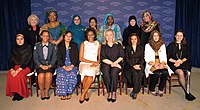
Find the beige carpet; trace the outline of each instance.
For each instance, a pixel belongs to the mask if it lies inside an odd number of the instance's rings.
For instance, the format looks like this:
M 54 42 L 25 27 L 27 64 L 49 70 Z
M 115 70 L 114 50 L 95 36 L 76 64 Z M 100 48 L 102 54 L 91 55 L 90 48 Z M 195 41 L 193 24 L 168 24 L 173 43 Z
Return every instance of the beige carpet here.
M 139 94 L 137 100 L 133 100 L 127 95 L 125 95 L 125 92 L 123 88 L 123 93 L 120 97 L 119 93 L 117 96 L 117 101 L 114 103 L 108 103 L 106 99 L 106 96 L 101 95 L 97 97 L 97 91 L 95 90 L 91 90 L 90 93 L 90 98 L 89 102 L 84 102 L 83 104 L 79 104 L 78 99 L 79 101 L 80 93 L 78 97 L 74 92 L 73 98 L 68 101 L 66 101 L 60 100 L 58 96 L 53 96 L 52 90 L 50 91 L 51 95 L 51 96 L 50 100 L 46 101 L 48 100 L 43 101 L 38 97 L 36 96 L 35 91 L 35 87 L 34 89 L 33 96 L 25 99 L 19 102 L 13 102 L 11 97 L 9 97 L 5 96 L 5 89 L 6 73 L 0 73 L 0 110 L 200 110 L 200 88 L 199 84 L 200 80 L 200 69 L 194 68 L 192 70 L 191 85 L 191 89 L 192 93 L 196 96 L 197 99 L 191 102 L 188 101 L 184 99 L 184 95 L 182 90 L 180 87 L 176 88 L 172 88 L 172 92 L 170 95 L 168 92 L 168 88 L 167 90 L 167 94 L 164 95 L 164 97 L 156 97 L 149 94 L 148 95 L 145 88 L 145 94 Z

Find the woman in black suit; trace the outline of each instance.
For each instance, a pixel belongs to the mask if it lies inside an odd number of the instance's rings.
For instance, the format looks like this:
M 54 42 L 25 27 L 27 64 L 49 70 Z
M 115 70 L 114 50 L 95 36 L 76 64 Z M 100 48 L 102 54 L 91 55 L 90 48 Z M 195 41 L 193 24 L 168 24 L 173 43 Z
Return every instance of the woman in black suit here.
M 129 37 L 128 40 L 128 44 L 130 44 L 126 46 L 125 53 L 125 65 L 126 63 L 124 70 L 123 77 L 124 75 L 123 80 L 132 87 L 133 87 L 133 89 L 130 95 L 133 98 L 131 99 L 135 99 L 137 98 L 137 94 L 140 92 L 142 76 L 144 75 L 144 69 L 143 65 L 144 61 L 144 50 L 142 46 L 138 44 L 140 43 L 139 37 L 136 33 L 132 33 Z
M 72 42 L 71 43 L 72 37 L 72 32 L 68 31 L 65 31 L 63 35 L 63 40 L 58 46 L 58 51 L 57 55 L 58 61 L 57 76 L 56 81 L 57 89 L 56 93 L 59 97 L 60 95 L 61 100 L 68 100 L 72 97 L 71 93 L 72 94 L 75 88 L 77 83 L 77 79 L 78 63 L 78 59 L 79 57 L 78 52 L 78 48 L 76 43 Z
M 41 33 L 41 35 L 42 41 L 36 44 L 34 48 L 34 61 L 36 65 L 36 70 L 38 74 L 38 82 L 41 93 L 41 98 L 42 100 L 46 99 L 48 100 L 50 98 L 48 92 L 51 85 L 52 79 L 52 75 L 54 72 L 56 66 L 55 64 L 57 60 L 57 52 L 56 45 L 50 42 L 49 41 L 50 35 L 49 31 L 45 30 L 44 29 Z

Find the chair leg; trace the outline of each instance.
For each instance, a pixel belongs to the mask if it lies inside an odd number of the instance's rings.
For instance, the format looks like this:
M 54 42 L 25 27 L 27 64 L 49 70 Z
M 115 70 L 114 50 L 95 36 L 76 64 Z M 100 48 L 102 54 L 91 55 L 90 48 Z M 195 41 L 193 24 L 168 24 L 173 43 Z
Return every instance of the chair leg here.
M 120 95 L 122 95 L 122 76 L 120 74 Z
M 54 96 L 56 96 L 56 82 L 54 82 Z
M 171 77 L 170 75 L 168 80 L 169 84 L 169 94 L 171 94 Z
M 126 92 L 126 96 L 128 94 L 128 90 L 127 83 L 124 84 L 126 84 L 125 86 Z
M 38 90 L 39 88 L 38 83 L 38 79 L 39 78 L 35 77 L 36 87 L 36 91 L 37 97 L 39 97 Z
M 99 78 L 100 76 L 97 77 L 98 83 L 98 96 L 100 96 L 100 79 Z
M 28 77 L 29 79 L 30 91 L 31 97 L 32 95 L 32 82 L 31 77 Z
M 144 86 L 142 86 L 142 94 L 144 94 Z
M 148 85 L 147 89 L 148 87 L 148 92 L 147 92 L 149 95 L 150 91 L 150 75 L 148 78 Z
M 76 94 L 78 97 L 78 84 L 76 84 Z
M 103 97 L 105 95 L 104 88 L 104 81 L 102 81 L 102 85 Z

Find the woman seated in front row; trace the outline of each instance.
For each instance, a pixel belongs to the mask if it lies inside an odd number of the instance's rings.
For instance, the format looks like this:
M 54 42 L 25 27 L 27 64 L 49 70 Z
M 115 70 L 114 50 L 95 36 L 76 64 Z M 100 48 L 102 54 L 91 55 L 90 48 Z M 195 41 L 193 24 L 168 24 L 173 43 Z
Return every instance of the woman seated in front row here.
M 16 44 L 11 50 L 9 61 L 9 68 L 7 76 L 6 85 L 6 96 L 10 96 L 10 97 L 14 95 L 15 96 L 11 99 L 14 101 L 19 101 L 23 99 L 23 98 L 27 98 L 29 96 L 29 92 L 26 83 L 26 76 L 29 72 L 30 74 L 30 70 L 32 55 L 32 50 L 31 46 L 24 43 L 24 35 L 20 34 L 17 34 L 16 37 Z
M 118 82 L 118 78 L 120 71 L 121 73 L 122 66 L 121 64 L 124 57 L 124 52 L 121 44 L 115 44 L 115 39 L 114 31 L 112 29 L 108 29 L 104 32 L 105 40 L 104 45 L 102 45 L 101 54 L 101 71 L 103 74 L 103 80 L 107 90 L 108 95 L 107 100 L 109 103 L 110 101 L 115 102 L 116 100 L 116 91 Z
M 77 79 L 78 63 L 78 49 L 77 44 L 71 41 L 73 37 L 72 32 L 68 31 L 65 31 L 63 35 L 63 40 L 58 46 L 57 56 L 58 60 L 58 65 L 57 74 L 56 83 L 57 89 L 56 93 L 59 97 L 60 95 L 61 100 L 68 100 L 72 97 L 71 93 L 72 94 L 75 88 L 77 83 Z
M 131 99 L 135 99 L 137 98 L 137 94 L 139 93 L 141 88 L 141 84 L 142 78 L 144 74 L 144 65 L 143 67 L 144 59 L 144 50 L 142 46 L 138 44 L 140 43 L 139 36 L 135 34 L 137 33 L 132 33 L 128 38 L 128 44 L 125 49 L 125 66 L 123 74 L 123 81 L 126 82 L 127 82 L 127 84 L 133 88 L 133 89 L 130 95 L 133 98 Z
M 151 32 L 149 40 L 149 43 L 145 45 L 145 56 L 146 66 L 145 71 L 146 77 L 150 77 L 150 88 L 149 86 L 152 95 L 157 96 L 158 94 L 161 98 L 163 95 L 163 90 L 166 84 L 167 77 L 173 73 L 171 69 L 168 67 L 167 62 L 166 48 L 164 43 L 161 37 L 161 35 L 159 31 L 155 30 Z M 158 82 L 159 77 L 160 77 L 159 86 L 158 85 L 159 90 L 158 93 L 155 89 L 156 86 Z
M 181 30 L 177 30 L 175 33 L 175 37 L 173 42 L 169 44 L 167 48 L 168 58 L 168 64 L 171 69 L 178 75 L 180 85 L 181 85 L 185 93 L 185 97 L 188 101 L 192 101 L 192 100 L 196 99 L 190 92 L 189 87 L 186 86 L 186 80 L 185 82 L 184 72 L 183 72 L 184 70 L 189 71 L 191 71 L 190 58 L 190 52 L 189 45 L 187 44 L 184 32 Z M 187 80 L 188 82 L 190 76 L 188 73 L 187 76 Z M 188 86 L 190 84 L 188 83 L 187 83 Z
M 41 94 L 41 99 L 43 100 L 47 99 L 46 100 L 50 99 L 49 93 L 49 89 L 51 85 L 52 79 L 52 75 L 54 72 L 56 64 L 55 66 L 55 64 L 57 60 L 57 52 L 56 45 L 49 42 L 50 34 L 50 32 L 46 30 L 43 30 L 41 33 L 41 35 L 42 41 L 36 44 L 34 48 L 34 60 L 36 65 L 36 69 L 38 76 L 38 82 Z
M 99 74 L 99 70 L 100 56 L 100 51 L 101 47 L 100 43 L 95 39 L 97 39 L 96 35 L 96 31 L 95 29 L 91 27 L 92 28 L 88 28 L 85 33 L 86 41 L 82 42 L 80 48 L 80 55 L 79 57 L 81 62 L 80 63 L 79 68 L 81 76 L 81 83 L 82 81 L 84 91 L 83 91 L 79 100 L 80 103 L 83 103 L 85 99 L 85 101 L 89 101 L 89 99 L 88 90 L 95 78 L 95 76 Z

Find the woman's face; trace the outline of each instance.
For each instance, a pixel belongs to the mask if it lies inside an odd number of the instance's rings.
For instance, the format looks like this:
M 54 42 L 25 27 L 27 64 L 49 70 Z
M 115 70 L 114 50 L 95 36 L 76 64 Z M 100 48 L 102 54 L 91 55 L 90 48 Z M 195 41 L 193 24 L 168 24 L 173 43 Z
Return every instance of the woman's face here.
M 150 22 L 151 21 L 151 17 L 147 14 L 144 14 L 143 19 L 145 22 Z
M 36 17 L 31 17 L 30 20 L 30 25 L 32 26 L 36 26 L 38 22 Z
M 181 42 L 183 39 L 183 33 L 181 32 L 177 32 L 176 36 L 175 34 L 176 41 L 177 43 L 181 43 Z
M 95 35 L 94 35 L 93 31 L 89 31 L 87 35 L 87 37 L 89 42 L 93 42 L 94 40 Z
M 153 39 L 155 42 L 159 41 L 159 34 L 157 32 L 153 34 Z
M 66 34 L 64 38 L 64 41 L 67 42 L 71 42 L 72 38 L 72 34 L 70 32 Z
M 75 25 L 79 25 L 80 23 L 80 19 L 77 15 L 74 19 L 74 23 Z
M 114 38 L 114 33 L 111 31 L 107 31 L 105 34 L 105 38 L 107 42 L 113 42 Z
M 49 22 L 53 22 L 56 21 L 57 17 L 55 12 L 51 12 L 48 14 L 48 18 Z
M 133 45 L 137 45 L 138 39 L 136 38 L 138 37 L 134 35 L 132 36 L 131 37 L 131 44 Z
M 97 23 L 95 23 L 97 22 L 93 19 L 92 18 L 89 24 L 91 27 L 96 28 Z
M 112 16 L 108 16 L 107 21 L 107 23 L 110 27 L 114 22 L 114 20 Z
M 48 42 L 50 37 L 48 32 L 43 32 L 43 34 L 41 36 L 43 42 Z
M 135 19 L 132 19 L 130 22 L 131 27 L 132 26 L 135 26 L 136 22 Z
M 24 37 L 22 36 L 17 36 L 16 41 L 16 43 L 20 46 L 24 44 Z

